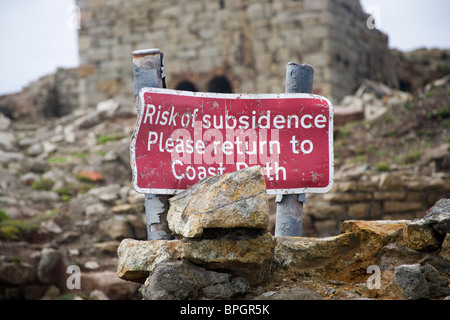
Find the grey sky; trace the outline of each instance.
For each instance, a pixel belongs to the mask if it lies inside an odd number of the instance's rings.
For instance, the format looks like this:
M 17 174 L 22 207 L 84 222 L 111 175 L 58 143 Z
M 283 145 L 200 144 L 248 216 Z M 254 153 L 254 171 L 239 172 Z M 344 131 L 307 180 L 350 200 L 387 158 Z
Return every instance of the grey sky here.
M 389 36 L 389 47 L 399 49 L 405 51 L 413 50 L 421 47 L 432 48 L 443 48 L 450 49 L 450 0 L 359 0 L 366 10 L 372 9 L 370 13 L 376 18 L 379 16 L 379 29 Z
M 66 11 L 74 4 L 74 0 L 0 0 L 0 39 L 2 46 L 0 53 L 0 94 L 18 91 L 24 86 L 44 75 L 54 72 L 57 67 L 73 67 L 78 65 L 78 56 L 77 35 L 76 30 L 72 30 L 67 27 L 67 23 L 71 19 L 71 13 Z
M 0 0 L 0 38 L 2 45 L 0 52 L 0 94 L 16 92 L 29 83 L 36 80 L 40 77 L 55 71 L 57 67 L 75 67 L 79 63 L 77 51 L 77 32 L 67 26 L 73 16 L 69 9 L 75 0 Z M 429 47 L 450 48 L 450 0 L 360 0 L 364 8 L 376 8 L 375 16 L 379 18 L 380 29 L 389 35 L 389 46 L 407 51 L 422 47 Z

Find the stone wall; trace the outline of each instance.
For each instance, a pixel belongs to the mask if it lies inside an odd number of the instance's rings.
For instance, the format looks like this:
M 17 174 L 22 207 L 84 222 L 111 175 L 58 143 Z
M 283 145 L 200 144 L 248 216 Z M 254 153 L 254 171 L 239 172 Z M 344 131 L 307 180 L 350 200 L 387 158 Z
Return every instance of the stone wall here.
M 396 73 L 398 74 L 400 89 L 403 91 L 408 91 L 413 93 L 417 92 L 435 80 L 442 78 L 450 74 L 450 49 L 429 49 L 421 48 L 416 50 L 408 52 L 404 52 L 397 50 L 393 50 L 393 53 L 397 61 L 397 69 Z
M 356 299 L 366 297 L 381 299 L 442 299 L 450 293 L 448 274 L 450 267 L 449 253 L 450 209 L 450 199 L 442 199 L 429 209 L 425 217 L 413 221 L 402 219 L 370 221 L 347 220 L 342 223 L 339 235 L 323 238 L 315 238 L 280 236 L 274 237 L 266 231 L 269 216 L 268 203 L 264 196 L 266 192 L 263 172 L 259 165 L 216 177 L 209 177 L 170 199 L 170 205 L 167 215 L 168 226 L 174 237 L 170 240 L 147 240 L 123 239 L 117 250 L 118 260 L 117 275 L 122 279 L 142 284 L 139 290 L 145 300 L 226 299 L 322 299 L 322 294 L 330 300 L 337 293 L 339 299 Z M 388 192 L 401 192 L 402 181 L 399 176 L 386 175 L 379 181 Z M 313 290 L 307 297 L 293 296 L 291 290 L 299 283 L 310 283 L 314 281 Z M 320 284 L 323 280 L 344 285 L 346 292 L 323 290 Z M 378 284 L 371 285 L 367 278 L 375 270 Z M 268 291 L 272 282 L 277 291 Z
M 405 219 L 409 220 L 422 218 L 433 204 L 440 199 L 447 197 L 450 193 L 450 174 L 446 172 L 433 173 L 429 172 L 420 174 L 414 169 L 405 169 L 399 168 L 386 172 L 378 172 L 365 165 L 358 166 L 342 167 L 335 174 L 335 183 L 330 192 L 325 194 L 307 194 L 307 203 L 304 207 L 304 213 L 303 232 L 304 236 L 316 236 L 320 237 L 339 234 L 342 222 L 346 220 L 392 220 Z
M 322 0 L 318 1 L 266 0 L 187 1 L 163 0 L 155 1 L 135 0 L 129 1 L 77 0 L 76 4 L 81 7 L 81 28 L 79 32 L 80 65 L 79 69 L 80 103 L 83 107 L 92 106 L 100 101 L 119 95 L 132 99 L 133 83 L 131 52 L 139 49 L 160 48 L 165 56 L 167 83 L 169 88 L 175 88 L 202 91 L 258 93 L 284 92 L 285 66 L 289 62 L 307 63 L 315 67 L 315 93 L 326 96 L 336 103 L 343 97 L 355 90 L 364 78 L 385 82 L 393 88 L 398 86 L 391 64 L 392 57 L 387 45 L 387 36 L 376 30 L 367 29 L 366 22 L 368 15 L 363 12 L 358 0 Z
M 11 118 L 16 118 L 51 117 L 56 117 L 68 114 L 73 110 L 78 107 L 78 73 L 76 68 L 58 68 L 56 72 L 42 77 L 26 86 L 18 93 L 0 96 L 0 112 Z
M 359 1 L 337 0 L 330 0 L 328 3 L 328 34 L 326 51 L 329 59 L 326 68 L 325 81 L 329 83 L 331 88 L 329 93 L 331 97 L 336 99 L 335 103 L 348 94 L 356 91 L 363 79 L 369 79 L 381 82 L 392 88 L 398 88 L 398 81 L 397 76 L 394 71 L 395 64 L 395 60 L 388 48 L 388 36 L 375 29 L 369 29 L 367 26 L 367 15 L 362 10 Z

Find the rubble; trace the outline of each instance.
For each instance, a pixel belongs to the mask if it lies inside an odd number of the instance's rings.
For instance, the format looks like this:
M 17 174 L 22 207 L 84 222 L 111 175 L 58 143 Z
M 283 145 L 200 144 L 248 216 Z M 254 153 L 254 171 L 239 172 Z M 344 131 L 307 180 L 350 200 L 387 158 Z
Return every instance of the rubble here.
M 206 223 L 198 235 L 198 224 L 186 222 L 181 229 L 174 223 L 168 225 L 178 240 L 143 240 L 124 239 L 118 249 L 118 276 L 123 279 L 145 284 L 140 288 L 144 299 L 189 299 L 202 298 L 217 299 L 230 298 L 235 295 L 212 294 L 208 287 L 224 282 L 229 287 L 234 278 L 245 279 L 250 286 L 234 292 L 248 299 L 264 297 L 266 293 L 255 294 L 257 287 L 287 273 L 301 279 L 300 273 L 321 281 L 327 279 L 348 284 L 365 279 L 368 270 L 378 270 L 381 282 L 382 275 L 384 290 L 379 298 L 404 299 L 417 299 L 430 298 L 430 290 L 434 290 L 433 298 L 447 296 L 450 267 L 450 261 L 438 256 L 443 242 L 435 242 L 437 235 L 432 226 L 445 220 L 447 213 L 446 200 L 441 200 L 430 210 L 432 218 L 424 218 L 420 228 L 416 228 L 417 222 L 408 220 L 384 220 L 372 221 L 346 220 L 341 227 L 341 234 L 335 236 L 322 238 L 292 237 L 275 237 L 259 228 L 258 224 L 236 227 L 228 222 L 241 215 L 240 211 L 230 210 L 227 221 L 219 219 L 209 228 Z M 220 201 L 226 204 L 231 202 L 230 197 L 239 199 L 261 181 L 261 175 L 254 176 L 254 172 L 260 172 L 259 166 L 224 175 L 219 179 L 205 179 L 178 196 L 194 208 L 219 203 L 201 188 L 206 184 L 211 190 L 223 189 L 223 181 L 231 180 L 239 176 L 241 193 L 231 192 L 221 196 Z M 348 296 L 352 298 L 372 298 L 378 295 L 366 282 L 366 292 L 359 286 Z M 184 221 L 189 221 L 188 214 L 215 215 L 214 210 L 193 212 L 182 206 L 179 214 L 186 213 Z M 210 273 L 228 279 L 202 282 L 202 278 L 209 278 Z M 272 296 L 284 298 L 284 293 Z M 393 254 L 393 249 L 403 254 Z M 414 264 L 407 266 L 404 260 Z M 388 290 L 394 285 L 397 290 Z M 197 221 L 209 220 L 204 217 Z

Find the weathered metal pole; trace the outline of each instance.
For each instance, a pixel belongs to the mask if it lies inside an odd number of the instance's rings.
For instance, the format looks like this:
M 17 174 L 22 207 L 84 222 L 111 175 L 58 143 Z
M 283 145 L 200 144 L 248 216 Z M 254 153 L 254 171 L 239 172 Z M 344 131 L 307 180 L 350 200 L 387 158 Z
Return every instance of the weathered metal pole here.
M 139 91 L 144 87 L 154 87 L 165 88 L 164 61 L 162 52 L 158 49 L 150 49 L 146 50 L 132 51 L 133 61 L 134 85 L 134 93 L 136 100 L 136 105 L 138 116 L 140 112 Z M 168 200 L 169 196 L 165 195 L 145 194 L 145 207 L 147 230 L 148 240 L 173 239 L 167 223 L 167 214 L 169 206 Z
M 275 236 L 289 236 L 298 237 L 302 235 L 302 221 L 303 205 L 306 201 L 306 194 L 289 194 L 287 195 L 277 195 L 276 199 L 277 205 L 276 217 Z M 291 62 L 287 64 L 286 79 L 285 93 L 312 93 L 313 84 L 314 70 L 312 66 L 305 64 L 299 64 Z

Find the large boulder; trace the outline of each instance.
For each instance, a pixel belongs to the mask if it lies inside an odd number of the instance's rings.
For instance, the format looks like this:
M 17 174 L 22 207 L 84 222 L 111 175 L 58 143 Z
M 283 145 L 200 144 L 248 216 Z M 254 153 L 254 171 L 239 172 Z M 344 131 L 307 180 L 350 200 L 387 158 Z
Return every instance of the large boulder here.
M 142 283 L 160 263 L 182 260 L 188 261 L 205 268 L 213 270 L 224 270 L 234 275 L 246 277 L 252 284 L 262 281 L 267 271 L 271 261 L 275 244 L 270 233 L 263 233 L 258 236 L 249 236 L 241 234 L 228 235 L 224 238 L 197 240 L 152 240 L 144 241 L 129 239 L 124 239 L 118 249 L 118 265 L 117 274 L 121 279 Z
M 399 286 L 405 298 L 409 300 L 414 300 L 421 299 L 430 298 L 430 291 L 426 279 L 422 273 L 420 264 L 414 264 L 410 265 L 400 265 L 394 268 L 394 279 L 395 283 Z
M 158 265 L 140 289 L 144 299 L 151 300 L 161 300 L 186 299 L 195 297 L 220 298 L 230 298 L 236 294 L 245 292 L 248 288 L 248 284 L 244 278 L 235 278 L 232 280 L 230 274 L 212 271 L 201 268 L 185 261 L 176 261 L 172 262 L 166 262 Z
M 439 248 L 442 244 L 447 234 L 450 233 L 450 199 L 440 199 L 429 209 L 423 218 L 410 221 L 407 223 L 406 241 L 409 248 L 420 251 L 434 250 Z
M 207 286 L 205 293 L 212 295 L 223 297 L 236 290 L 235 285 L 241 288 L 245 287 L 243 283 L 255 284 L 263 281 L 269 269 L 275 245 L 274 237 L 267 231 L 269 216 L 264 173 L 259 165 L 218 176 L 208 177 L 170 199 L 170 207 L 167 217 L 169 227 L 175 236 L 175 240 L 155 240 L 141 241 L 130 239 L 124 239 L 117 250 L 119 259 L 117 273 L 120 278 L 144 284 L 143 292 L 147 297 L 153 299 L 164 297 L 180 298 L 185 295 L 169 294 L 166 289 L 151 293 L 146 289 L 160 287 L 159 277 L 154 277 L 157 270 L 161 275 L 172 274 L 175 267 L 181 272 L 193 269 L 185 267 L 191 264 L 206 270 L 225 272 L 235 278 L 243 278 L 244 280 L 229 281 L 225 284 L 208 284 L 196 283 L 202 287 Z M 179 274 L 181 280 L 187 275 Z M 173 264 L 182 261 L 181 265 Z
M 255 166 L 219 176 L 207 177 L 183 192 L 171 198 L 167 219 L 170 230 L 176 235 L 188 238 L 197 238 L 202 236 L 204 229 L 218 228 L 222 229 L 235 228 L 267 229 L 269 219 L 265 180 L 263 172 L 260 166 Z
M 424 220 L 429 223 L 438 234 L 444 237 L 448 233 L 450 233 L 450 199 L 441 199 L 435 203 L 434 206 L 429 209 L 423 219 Z

